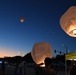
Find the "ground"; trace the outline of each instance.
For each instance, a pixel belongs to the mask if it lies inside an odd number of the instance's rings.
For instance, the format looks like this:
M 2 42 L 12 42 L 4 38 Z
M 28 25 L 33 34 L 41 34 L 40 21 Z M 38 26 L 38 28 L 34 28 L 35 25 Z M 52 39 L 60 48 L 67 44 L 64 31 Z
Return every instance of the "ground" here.
M 12 66 L 8 66 L 6 65 L 5 71 L 5 75 L 14 75 L 14 68 L 16 67 Z M 33 68 L 29 67 L 27 67 L 26 70 L 26 75 L 35 75 L 35 70 Z M 65 69 L 60 70 L 62 69 L 59 70 L 58 68 L 57 75 L 66 75 L 65 70 Z M 1 75 L 1 74 L 0 73 L 0 75 Z

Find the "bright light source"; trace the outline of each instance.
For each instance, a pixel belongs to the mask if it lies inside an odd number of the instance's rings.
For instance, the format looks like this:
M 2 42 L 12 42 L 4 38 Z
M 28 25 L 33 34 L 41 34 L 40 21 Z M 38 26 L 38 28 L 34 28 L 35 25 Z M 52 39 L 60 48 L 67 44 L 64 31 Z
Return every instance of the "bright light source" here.
M 72 60 L 74 59 L 70 59 L 68 60 Z
M 75 60 L 76 62 L 76 59 L 74 59 Z
M 1 61 L 0 61 L 1 64 L 3 62 Z
M 20 17 L 20 22 L 24 22 L 24 17 Z
M 45 67 L 45 64 L 41 65 L 39 66 L 41 67 Z
M 76 29 L 74 30 L 73 31 L 73 35 L 76 35 Z
M 70 59 L 68 60 L 72 60 L 76 61 L 76 59 Z
M 24 22 L 23 18 L 22 20 L 21 18 L 21 22 Z

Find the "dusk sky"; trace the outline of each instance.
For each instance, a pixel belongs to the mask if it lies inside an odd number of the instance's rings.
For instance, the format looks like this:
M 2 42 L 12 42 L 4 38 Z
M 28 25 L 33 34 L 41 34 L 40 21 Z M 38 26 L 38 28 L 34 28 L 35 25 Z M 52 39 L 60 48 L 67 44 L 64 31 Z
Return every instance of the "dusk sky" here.
M 70 53 L 71 52 L 76 51 L 76 39 L 75 37 L 71 37 L 68 35 L 61 29 L 60 24 L 59 22 L 61 17 L 67 10 L 70 6 L 76 6 L 76 0 L 1 0 L 0 3 L 0 57 L 5 56 L 12 56 L 22 54 L 20 55 L 25 55 L 27 53 L 31 52 L 32 49 L 34 44 L 38 42 L 48 42 L 52 48 L 53 56 L 55 56 L 54 50 L 59 50 L 65 53 L 66 49 L 66 45 Z M 24 16 L 22 17 L 24 17 L 24 21 L 22 24 L 20 21 L 20 17 Z M 61 45 L 64 44 L 64 46 Z

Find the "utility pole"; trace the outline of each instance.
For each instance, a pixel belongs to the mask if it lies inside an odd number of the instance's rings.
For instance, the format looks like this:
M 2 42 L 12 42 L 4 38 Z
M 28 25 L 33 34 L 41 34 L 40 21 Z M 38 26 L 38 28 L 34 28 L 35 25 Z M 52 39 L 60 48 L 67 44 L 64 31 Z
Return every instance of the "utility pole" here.
M 66 45 L 66 55 L 68 53 L 68 49 Z
M 57 53 L 55 52 L 59 52 L 61 54 L 62 53 L 66 55 L 68 53 L 68 49 L 66 45 L 66 52 L 65 53 L 60 51 L 55 50 L 54 52 Z M 65 75 L 67 75 L 67 66 L 66 57 L 65 60 Z M 64 46 L 64 45 L 63 44 L 63 46 Z

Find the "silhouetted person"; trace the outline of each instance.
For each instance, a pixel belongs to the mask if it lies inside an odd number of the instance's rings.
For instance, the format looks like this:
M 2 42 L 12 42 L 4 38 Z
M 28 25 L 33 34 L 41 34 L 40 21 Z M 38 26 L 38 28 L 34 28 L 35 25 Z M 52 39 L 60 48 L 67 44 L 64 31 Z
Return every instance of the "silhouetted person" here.
M 1 65 L 2 71 L 2 75 L 4 75 L 5 71 L 5 62 L 3 60 Z
M 42 69 L 43 68 L 39 66 L 44 64 L 42 63 L 38 64 L 36 64 L 35 69 L 35 71 L 36 75 L 41 75 L 38 73 L 40 73 Z
M 68 75 L 76 75 L 76 66 L 73 60 L 71 62 L 70 70 L 69 68 Z
M 70 75 L 76 75 L 76 65 L 74 65 L 70 71 Z
M 56 71 L 52 68 L 52 59 L 48 57 L 46 57 L 44 61 L 45 64 L 44 73 L 45 71 L 44 75 L 56 75 Z
M 15 75 L 26 75 L 26 74 L 25 70 L 26 72 L 25 67 L 25 58 L 23 56 L 22 59 L 20 63 L 18 64 L 17 65 L 15 69 Z
M 45 67 L 43 67 L 39 68 L 38 74 L 41 75 L 56 75 L 56 71 L 54 69 L 53 70 L 51 66 L 52 60 L 52 59 L 47 57 L 46 59 L 45 57 L 44 64 L 45 62 Z
M 19 63 L 16 63 L 15 67 L 14 74 L 17 75 L 17 72 Z

